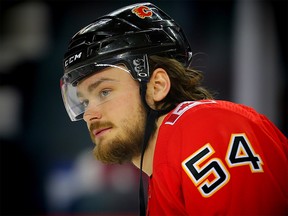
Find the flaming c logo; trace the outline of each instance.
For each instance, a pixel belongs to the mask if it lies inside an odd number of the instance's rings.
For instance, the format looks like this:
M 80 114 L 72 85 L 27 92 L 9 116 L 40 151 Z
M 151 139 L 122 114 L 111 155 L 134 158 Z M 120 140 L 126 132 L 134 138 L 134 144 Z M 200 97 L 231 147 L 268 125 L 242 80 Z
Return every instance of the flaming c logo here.
M 151 17 L 153 13 L 152 12 L 150 8 L 146 6 L 140 6 L 136 7 L 131 11 L 138 16 L 138 17 L 143 19 L 147 17 Z

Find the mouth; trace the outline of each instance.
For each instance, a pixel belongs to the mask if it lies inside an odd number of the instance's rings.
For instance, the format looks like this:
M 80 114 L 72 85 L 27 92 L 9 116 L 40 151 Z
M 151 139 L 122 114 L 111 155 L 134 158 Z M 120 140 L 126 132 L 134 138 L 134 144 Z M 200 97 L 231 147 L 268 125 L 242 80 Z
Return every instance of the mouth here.
M 107 128 L 102 128 L 93 130 L 93 134 L 95 138 L 97 138 L 101 137 L 107 133 L 113 128 L 111 127 L 105 127 Z

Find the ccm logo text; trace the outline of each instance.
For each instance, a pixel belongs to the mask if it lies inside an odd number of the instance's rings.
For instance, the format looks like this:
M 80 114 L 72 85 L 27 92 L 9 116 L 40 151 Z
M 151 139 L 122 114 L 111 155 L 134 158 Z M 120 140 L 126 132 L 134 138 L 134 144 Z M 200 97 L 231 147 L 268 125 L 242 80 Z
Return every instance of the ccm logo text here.
M 79 53 L 72 56 L 71 56 L 64 61 L 64 63 L 65 67 L 66 67 L 70 64 L 76 61 L 76 60 L 81 58 L 82 54 L 82 52 L 79 52 Z

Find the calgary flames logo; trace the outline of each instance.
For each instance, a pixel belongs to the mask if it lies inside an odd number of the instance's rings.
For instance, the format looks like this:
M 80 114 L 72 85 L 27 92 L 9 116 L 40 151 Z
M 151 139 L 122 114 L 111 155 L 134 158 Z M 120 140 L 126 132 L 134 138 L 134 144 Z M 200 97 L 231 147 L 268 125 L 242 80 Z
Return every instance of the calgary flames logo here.
M 136 7 L 131 11 L 138 16 L 138 17 L 143 19 L 147 17 L 151 17 L 153 13 L 149 7 L 145 6 L 141 5 L 143 6 L 140 6 Z

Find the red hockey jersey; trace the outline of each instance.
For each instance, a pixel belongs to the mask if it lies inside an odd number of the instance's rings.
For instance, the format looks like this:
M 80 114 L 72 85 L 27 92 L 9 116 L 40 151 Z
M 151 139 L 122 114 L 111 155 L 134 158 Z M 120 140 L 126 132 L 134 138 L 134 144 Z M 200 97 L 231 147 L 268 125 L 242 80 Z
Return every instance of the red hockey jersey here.
M 161 216 L 168 215 L 206 215 L 288 215 L 288 145 L 287 138 L 264 116 L 245 106 L 223 101 L 205 100 L 206 101 L 183 102 L 167 115 L 160 127 L 155 150 L 153 164 L 153 173 L 149 181 L 148 204 L 147 215 L 157 215 Z

